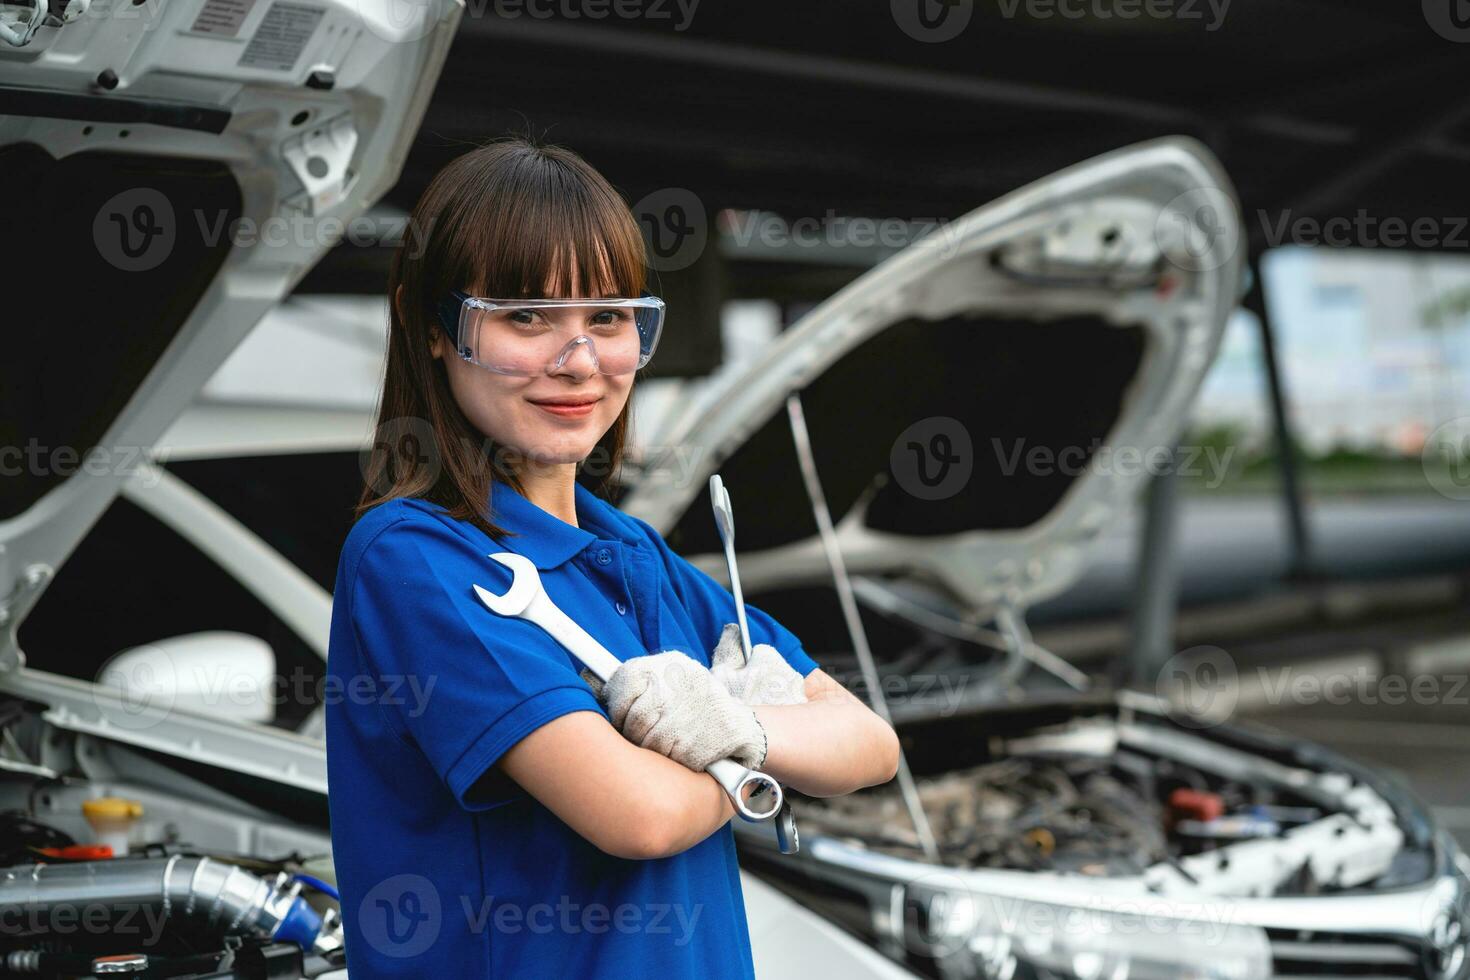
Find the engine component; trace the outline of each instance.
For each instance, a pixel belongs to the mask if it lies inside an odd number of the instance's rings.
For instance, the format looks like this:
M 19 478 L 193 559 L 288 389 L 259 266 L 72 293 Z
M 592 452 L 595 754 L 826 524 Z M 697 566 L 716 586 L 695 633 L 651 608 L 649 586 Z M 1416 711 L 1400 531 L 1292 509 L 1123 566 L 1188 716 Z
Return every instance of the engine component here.
M 944 862 L 970 867 L 1070 871 L 1096 875 L 1137 874 L 1168 857 L 1160 805 L 1116 775 L 1109 761 L 1090 758 L 1063 760 L 1013 758 L 918 781 L 918 794 L 930 819 Z M 879 791 L 810 802 L 801 809 L 804 820 L 829 833 L 862 841 L 877 850 L 909 856 L 918 848 L 895 794 Z
M 138 801 L 112 797 L 102 797 L 86 800 L 81 804 L 84 816 L 96 835 L 98 844 L 112 847 L 113 855 L 119 857 L 126 856 L 129 850 L 132 827 L 143 814 L 143 807 Z
M 164 918 L 183 915 L 226 934 L 257 936 L 295 942 L 307 950 L 325 954 L 341 947 L 340 920 L 331 912 L 324 920 L 299 895 L 301 885 L 282 873 L 271 881 L 239 868 L 208 857 L 175 857 L 14 866 L 0 871 L 0 909 L 17 910 L 39 922 L 79 920 L 77 915 L 101 907 L 118 916 L 135 915 L 145 909 L 161 913 Z M 6 923 L 8 931 L 15 932 L 14 923 Z

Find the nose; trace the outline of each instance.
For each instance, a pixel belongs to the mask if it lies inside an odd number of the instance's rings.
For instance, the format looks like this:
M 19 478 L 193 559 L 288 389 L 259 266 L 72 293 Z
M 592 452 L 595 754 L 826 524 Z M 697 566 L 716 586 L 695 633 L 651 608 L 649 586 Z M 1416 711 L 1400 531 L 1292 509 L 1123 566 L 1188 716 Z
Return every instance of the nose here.
M 598 371 L 599 367 L 595 346 L 590 338 L 584 335 L 572 339 L 559 353 L 548 369 L 548 374 L 572 377 L 578 380 L 585 380 Z

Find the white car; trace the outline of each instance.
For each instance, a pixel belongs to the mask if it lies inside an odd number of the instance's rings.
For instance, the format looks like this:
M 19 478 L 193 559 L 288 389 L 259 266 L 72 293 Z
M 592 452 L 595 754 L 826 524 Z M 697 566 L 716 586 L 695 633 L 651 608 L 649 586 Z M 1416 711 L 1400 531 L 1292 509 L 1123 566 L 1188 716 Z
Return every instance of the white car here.
M 8 351 L 0 372 L 0 795 L 0 976 L 345 977 L 327 828 L 325 752 L 320 737 L 270 726 L 276 652 L 257 635 L 218 629 L 160 638 L 127 651 L 21 650 L 17 631 L 64 563 L 116 500 L 129 500 L 162 523 L 144 548 L 210 559 L 263 610 L 307 649 L 325 658 L 330 598 L 311 578 L 152 458 L 161 438 L 247 334 L 343 236 L 382 234 L 364 215 L 396 181 L 463 10 L 458 2 L 207 0 L 198 5 L 48 3 L 0 5 L 0 154 L 7 182 Z M 875 979 L 908 974 L 862 943 L 754 879 L 746 883 L 749 919 L 762 975 L 804 977 L 820 967 Z M 79 656 L 107 661 L 96 684 L 50 671 Z M 205 582 L 173 581 L 150 599 L 160 608 L 189 602 Z
M 259 694 L 281 665 L 260 636 L 213 629 L 85 655 L 107 664 L 96 684 L 47 670 L 79 651 L 20 648 L 17 631 L 64 564 L 115 500 L 127 500 L 163 525 L 154 547 L 186 546 L 214 562 L 308 650 L 324 656 L 331 597 L 293 563 L 153 458 L 151 450 L 245 335 L 394 182 L 461 13 L 454 2 L 204 0 L 200 6 L 5 5 L 0 25 L 0 159 L 6 160 L 10 347 L 0 370 L 0 433 L 6 439 L 0 509 L 0 837 L 12 856 L 0 873 L 0 971 L 18 975 L 343 976 L 339 911 L 332 900 L 324 751 L 309 718 L 300 732 L 273 726 Z M 622 503 L 718 574 L 702 478 L 718 468 L 734 492 L 746 591 L 794 627 L 834 672 L 862 641 L 819 617 L 835 591 L 796 453 L 786 400 L 798 392 L 852 597 L 890 629 L 873 635 L 874 669 L 897 678 L 973 676 L 961 651 L 1011 645 L 981 688 L 1002 689 L 1029 663 L 1078 680 L 1025 637 L 1024 608 L 1075 579 L 1093 539 L 1144 482 L 1139 472 L 963 473 L 957 440 L 978 432 L 1050 446 L 1167 446 L 1177 432 L 1239 292 L 1238 224 L 1228 183 L 1199 147 L 1172 140 L 1119 152 L 1045 180 L 940 230 L 829 300 L 748 370 L 733 372 L 659 438 L 663 447 L 699 450 L 692 478 L 677 453 L 644 459 Z M 1286 976 L 1302 972 L 1453 978 L 1465 970 L 1464 878 L 1457 853 L 1413 801 L 1309 746 L 1273 744 L 1224 727 L 1198 728 L 1144 699 L 1088 694 L 1035 699 L 1000 710 L 977 697 L 935 712 L 914 697 L 894 707 L 938 856 L 890 790 L 798 806 L 802 851 L 781 856 L 766 825 L 741 826 L 749 919 L 760 976 Z M 1103 845 L 1079 852 L 1060 824 L 1015 826 L 1030 850 L 958 841 L 956 812 L 935 800 L 999 784 L 1003 770 L 1053 785 L 1030 801 L 1056 810 L 1068 765 L 1129 785 L 1133 802 L 1182 780 L 1208 799 L 1252 789 L 1290 830 L 1188 853 L 1147 821 L 1097 820 Z M 200 582 L 176 582 L 149 601 L 185 605 Z M 69 615 L 95 616 L 82 593 Z

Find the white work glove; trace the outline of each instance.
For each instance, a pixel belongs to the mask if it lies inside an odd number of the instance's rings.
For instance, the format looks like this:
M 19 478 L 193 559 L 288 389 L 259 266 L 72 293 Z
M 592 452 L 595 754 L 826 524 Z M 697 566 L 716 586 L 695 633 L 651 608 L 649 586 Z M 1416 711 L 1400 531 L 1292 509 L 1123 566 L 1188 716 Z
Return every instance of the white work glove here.
M 581 673 L 608 711 L 612 723 L 630 742 L 658 752 L 698 772 L 721 759 L 730 758 L 753 770 L 763 764 L 767 746 L 765 731 L 751 710 L 732 696 L 702 664 L 678 650 L 635 657 L 622 663 L 604 686 L 589 670 Z
M 807 701 L 804 691 L 805 680 L 774 647 L 768 644 L 753 644 L 750 663 L 745 663 L 738 624 L 731 623 L 725 626 L 712 656 L 711 672 L 736 699 L 747 706 L 800 704 Z

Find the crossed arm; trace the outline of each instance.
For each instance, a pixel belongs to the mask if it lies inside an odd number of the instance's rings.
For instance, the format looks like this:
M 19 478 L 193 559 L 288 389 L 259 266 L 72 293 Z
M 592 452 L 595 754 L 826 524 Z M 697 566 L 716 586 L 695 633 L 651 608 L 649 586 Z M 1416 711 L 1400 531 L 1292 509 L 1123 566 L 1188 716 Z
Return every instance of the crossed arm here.
M 725 792 L 712 777 L 628 741 L 601 714 L 581 711 L 564 715 L 533 731 L 504 754 L 497 765 L 514 781 L 601 851 L 624 858 L 649 859 L 677 854 L 707 837 L 735 815 Z M 836 796 L 892 779 L 898 764 L 898 740 L 891 727 L 819 668 L 805 676 L 806 704 L 755 706 L 754 711 L 768 735 L 768 748 L 764 771 L 788 787 L 811 796 Z

